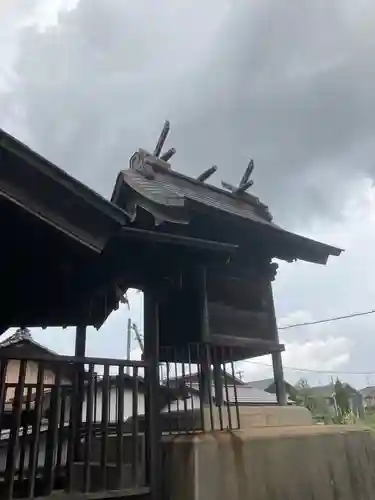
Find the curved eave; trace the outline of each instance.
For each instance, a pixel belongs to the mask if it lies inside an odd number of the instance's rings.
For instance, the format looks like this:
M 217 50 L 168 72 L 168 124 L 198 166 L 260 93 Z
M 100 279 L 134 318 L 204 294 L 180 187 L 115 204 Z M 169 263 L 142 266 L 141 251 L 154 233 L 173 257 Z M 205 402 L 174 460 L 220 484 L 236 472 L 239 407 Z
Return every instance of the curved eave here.
M 33 151 L 19 141 L 0 129 L 0 191 L 1 195 L 34 215 L 99 252 L 103 249 L 110 236 L 121 226 L 125 225 L 128 221 L 128 216 L 123 210 L 106 199 Z
M 343 251 L 342 249 L 319 242 L 286 230 L 267 220 L 256 215 L 250 216 L 242 216 L 195 199 L 181 199 L 185 202 L 178 205 L 166 203 L 157 203 L 145 194 L 137 191 L 134 187 L 127 184 L 124 180 L 123 172 L 118 175 L 112 197 L 112 202 L 124 208 L 127 196 L 137 202 L 141 202 L 142 207 L 161 220 L 175 223 L 186 224 L 194 213 L 205 213 L 212 217 L 213 222 L 219 218 L 224 228 L 224 220 L 228 221 L 232 234 L 232 241 L 237 244 L 241 241 L 246 246 L 244 235 L 248 230 L 253 230 L 267 247 L 267 253 L 272 257 L 291 262 L 297 260 L 320 264 L 326 264 L 329 256 L 339 256 Z M 238 237 L 233 237 L 233 231 L 238 231 Z M 210 234 L 206 238 L 215 239 Z
M 340 256 L 344 250 L 337 247 L 331 246 L 303 236 L 278 228 L 273 228 L 274 234 L 274 238 L 281 249 L 280 254 L 273 256 L 280 259 L 291 262 L 291 261 L 300 260 L 312 263 L 325 265 L 327 263 L 329 256 Z
M 67 188 L 78 196 L 82 196 L 87 202 L 96 207 L 100 208 L 108 215 L 115 219 L 119 222 L 123 223 L 126 218 L 126 214 L 117 206 L 86 185 L 81 182 L 70 175 L 65 171 L 52 163 L 6 132 L 0 129 L 0 150 L 6 150 L 12 154 L 17 156 L 24 161 L 30 166 L 44 173 L 46 176 L 50 177 L 61 185 Z

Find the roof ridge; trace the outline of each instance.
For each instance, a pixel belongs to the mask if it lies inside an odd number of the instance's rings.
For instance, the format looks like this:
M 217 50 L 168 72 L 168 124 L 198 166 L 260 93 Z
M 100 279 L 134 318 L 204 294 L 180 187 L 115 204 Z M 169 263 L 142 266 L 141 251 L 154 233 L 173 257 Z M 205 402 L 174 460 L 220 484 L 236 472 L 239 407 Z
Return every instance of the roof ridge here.
M 58 353 L 39 343 L 33 339 L 32 335 L 29 329 L 25 327 L 22 327 L 17 329 L 15 333 L 6 339 L 0 342 L 0 348 L 5 348 L 19 343 L 25 341 L 30 343 L 37 347 L 41 348 L 47 352 L 52 355 L 59 356 Z
M 123 169 L 122 172 L 126 172 L 128 170 L 134 170 L 138 173 L 152 182 L 156 180 L 154 176 L 148 176 L 149 172 L 145 167 L 147 166 L 156 172 L 180 179 L 195 186 L 202 187 L 222 195 L 235 202 L 244 202 L 257 211 L 259 216 L 270 222 L 273 220 L 268 205 L 261 201 L 259 197 L 251 193 L 243 193 L 239 196 L 225 189 L 214 184 L 202 182 L 198 179 L 178 171 L 171 168 L 169 163 L 166 162 L 155 156 L 144 149 L 141 148 L 132 155 L 128 168 Z M 132 161 L 133 157 L 137 157 L 137 166 L 132 166 Z
M 0 347 L 5 347 L 8 345 L 20 342 L 26 340 L 32 340 L 31 332 L 26 328 L 18 328 L 15 333 L 6 339 L 0 342 Z

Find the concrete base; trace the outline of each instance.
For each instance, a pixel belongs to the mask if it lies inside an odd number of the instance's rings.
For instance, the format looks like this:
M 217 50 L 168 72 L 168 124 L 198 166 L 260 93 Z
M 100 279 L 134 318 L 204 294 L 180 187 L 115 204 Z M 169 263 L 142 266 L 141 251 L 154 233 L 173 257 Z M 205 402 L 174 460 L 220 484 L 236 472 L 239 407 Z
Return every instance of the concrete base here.
M 354 426 L 264 426 L 230 433 L 225 431 L 176 437 L 165 440 L 164 446 L 165 472 L 165 500 L 338 500 L 373 500 L 375 496 L 375 436 L 371 431 Z
M 311 413 L 307 408 L 294 406 L 264 406 L 260 407 L 252 406 L 242 406 L 240 409 L 240 415 L 241 429 L 247 429 L 256 426 L 297 426 L 312 425 L 313 422 Z
M 280 406 L 274 405 L 272 406 L 239 406 L 239 416 L 241 429 L 245 429 L 262 426 L 297 426 L 312 425 L 313 421 L 310 411 L 306 407 L 288 406 Z M 203 412 L 203 428 L 206 432 L 230 428 L 234 429 L 238 428 L 238 417 L 235 407 L 226 408 L 222 407 L 221 413 L 217 407 L 213 407 L 211 411 L 209 407 L 204 407 Z M 230 416 L 227 414 L 230 410 Z

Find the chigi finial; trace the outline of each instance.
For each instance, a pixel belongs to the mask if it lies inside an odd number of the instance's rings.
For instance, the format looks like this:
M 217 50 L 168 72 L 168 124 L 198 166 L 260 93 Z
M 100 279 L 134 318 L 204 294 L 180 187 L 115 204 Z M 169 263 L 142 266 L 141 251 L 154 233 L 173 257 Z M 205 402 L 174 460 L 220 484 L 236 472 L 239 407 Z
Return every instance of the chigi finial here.
M 163 148 L 170 131 L 170 123 L 167 119 L 164 124 L 163 128 L 160 135 L 153 153 L 154 156 L 161 159 L 162 160 L 168 162 L 172 156 L 177 152 L 174 148 L 169 149 L 169 150 L 162 154 L 162 150 Z
M 236 187 L 226 182 L 222 181 L 222 184 L 221 182 L 223 188 L 228 190 L 234 194 L 242 194 L 246 192 L 253 184 L 253 180 L 250 180 L 251 175 L 254 169 L 254 162 L 251 158 L 248 165 L 238 186 Z
M 197 177 L 197 180 L 201 182 L 204 182 L 210 177 L 217 171 L 217 166 L 214 165 L 203 172 Z

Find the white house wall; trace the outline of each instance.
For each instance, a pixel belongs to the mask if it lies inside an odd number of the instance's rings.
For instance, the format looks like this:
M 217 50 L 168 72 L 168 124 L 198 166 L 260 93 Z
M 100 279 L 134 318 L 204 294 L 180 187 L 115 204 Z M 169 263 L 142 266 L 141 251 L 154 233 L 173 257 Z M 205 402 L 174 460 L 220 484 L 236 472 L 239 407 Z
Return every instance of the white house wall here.
M 118 421 L 118 396 L 116 388 L 112 388 L 109 392 L 109 413 L 108 418 L 109 422 L 114 422 Z M 126 420 L 130 417 L 132 417 L 133 405 L 133 391 L 129 389 L 124 389 L 124 402 L 123 406 L 124 410 L 124 420 Z M 102 422 L 102 390 L 98 390 L 96 394 L 96 401 L 94 400 L 92 408 L 93 420 L 95 422 Z M 143 415 L 145 411 L 145 407 L 144 394 L 138 392 L 138 403 L 137 407 L 138 415 Z M 87 395 L 83 403 L 82 414 L 82 420 L 87 421 Z
M 109 392 L 109 411 L 108 418 L 109 422 L 118 422 L 118 396 L 116 388 L 111 388 Z M 91 410 L 93 422 L 102 422 L 102 407 L 103 401 L 101 387 L 96 393 L 96 397 L 94 396 Z M 124 389 L 124 420 L 126 420 L 130 417 L 132 417 L 133 405 L 133 391 L 129 389 Z M 138 396 L 138 406 L 137 404 L 138 415 L 143 415 L 145 411 L 144 393 L 139 393 Z M 82 421 L 86 423 L 88 414 L 87 399 L 87 394 L 86 392 L 82 408 Z M 70 407 L 70 398 L 67 398 L 65 406 L 65 421 L 69 421 Z
M 182 400 L 173 401 L 168 407 L 168 405 L 161 411 L 164 412 L 169 412 L 167 411 L 175 412 L 189 410 L 195 410 L 200 408 L 200 399 L 198 395 L 193 394 L 193 395 L 185 400 L 185 402 Z

